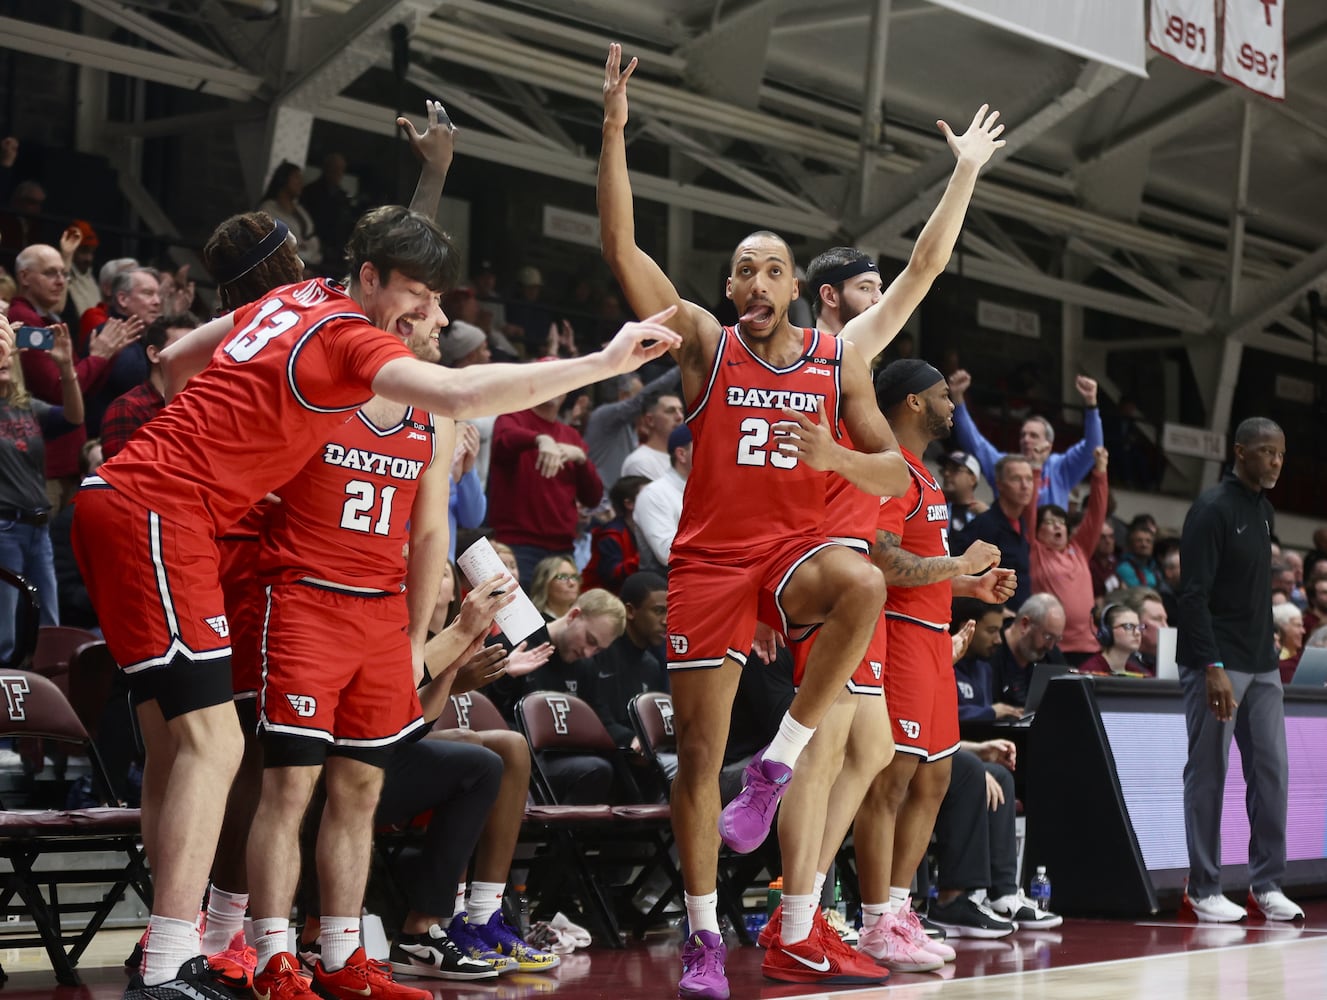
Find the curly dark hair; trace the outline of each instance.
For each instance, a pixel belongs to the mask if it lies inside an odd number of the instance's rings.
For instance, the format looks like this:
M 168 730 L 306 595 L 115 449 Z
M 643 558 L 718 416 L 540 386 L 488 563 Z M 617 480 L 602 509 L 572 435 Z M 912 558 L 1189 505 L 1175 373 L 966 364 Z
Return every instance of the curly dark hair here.
M 275 222 L 266 212 L 256 211 L 232 216 L 219 224 L 203 248 L 203 262 L 212 276 L 230 273 L 238 262 L 275 228 Z M 288 241 L 255 267 L 232 281 L 219 284 L 218 290 L 223 310 L 229 311 L 259 299 L 275 288 L 303 279 L 303 264 L 293 246 Z
M 433 221 L 422 214 L 400 206 L 385 206 L 369 210 L 359 219 L 346 245 L 346 254 L 352 282 L 357 280 L 364 263 L 373 263 L 385 285 L 393 272 L 398 272 L 438 293 L 446 292 L 456 283 L 459 273 L 459 256 L 452 241 Z

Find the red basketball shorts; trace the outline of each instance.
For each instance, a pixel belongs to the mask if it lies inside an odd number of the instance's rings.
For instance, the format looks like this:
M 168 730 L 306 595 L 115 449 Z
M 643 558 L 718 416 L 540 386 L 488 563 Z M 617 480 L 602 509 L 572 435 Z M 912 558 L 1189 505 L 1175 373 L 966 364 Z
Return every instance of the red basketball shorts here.
M 885 665 L 887 661 L 888 634 L 886 622 L 882 612 L 878 619 L 865 656 L 845 685 L 854 694 L 880 696 L 883 692 Z M 794 684 L 800 688 L 803 679 L 806 663 L 811 650 L 819 635 L 818 629 L 804 640 L 790 644 L 794 659 Z
M 770 624 L 786 633 L 799 634 L 797 624 L 787 622 L 778 601 L 794 571 L 818 551 L 832 544 L 820 536 L 807 535 L 779 541 L 719 560 L 698 557 L 674 551 L 669 574 L 668 641 L 669 670 L 718 668 L 728 655 L 744 666 L 752 647 L 759 611 L 763 605 L 774 620 Z M 762 591 L 768 594 L 762 606 Z
M 168 520 L 92 477 L 76 497 L 72 539 L 75 555 L 112 656 L 130 677 L 136 701 L 157 700 L 166 719 L 231 700 L 229 626 L 219 579 L 219 555 L 209 524 L 181 525 Z
M 383 752 L 425 724 L 413 681 L 411 648 L 407 632 L 408 612 L 404 595 L 367 597 L 300 583 L 268 587 L 263 640 L 263 672 L 259 703 L 259 730 L 287 748 L 298 742 L 297 760 L 288 753 L 276 757 L 276 766 L 317 762 L 329 753 L 340 753 L 378 763 Z
M 220 559 L 220 579 L 231 636 L 232 655 L 231 664 L 233 693 L 236 701 L 256 698 L 261 683 L 261 653 L 263 620 L 266 608 L 266 590 L 258 580 L 257 567 L 261 542 L 256 538 L 223 538 L 217 542 Z
M 931 762 L 945 757 L 957 751 L 959 738 L 956 683 L 952 667 L 952 639 L 948 633 L 896 618 L 887 618 L 888 655 L 884 689 L 886 694 L 897 752 L 913 754 Z

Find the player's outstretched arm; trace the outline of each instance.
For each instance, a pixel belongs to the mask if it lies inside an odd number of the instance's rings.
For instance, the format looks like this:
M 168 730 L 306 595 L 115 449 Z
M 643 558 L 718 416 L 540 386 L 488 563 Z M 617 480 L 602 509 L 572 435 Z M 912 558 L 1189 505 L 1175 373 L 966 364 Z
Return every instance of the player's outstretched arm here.
M 600 380 L 634 370 L 681 344 L 681 335 L 663 325 L 673 316 L 673 306 L 644 321 L 626 323 L 605 349 L 580 357 L 537 364 L 490 364 L 455 370 L 409 358 L 396 358 L 384 364 L 373 379 L 373 392 L 395 401 L 425 408 L 436 415 L 459 419 L 520 411 Z
M 678 308 L 668 325 L 682 334 L 689 345 L 703 327 L 718 330 L 718 322 L 707 311 L 682 299 L 673 284 L 657 263 L 635 243 L 634 206 L 626 157 L 625 128 L 628 116 L 626 84 L 639 62 L 634 57 L 625 69 L 621 69 L 621 45 L 612 43 L 605 66 L 603 134 L 597 186 L 597 196 L 603 254 L 633 311 L 639 316 L 651 315 L 673 305 Z
M 435 220 L 446 177 L 454 155 L 454 140 L 457 129 L 450 120 L 441 102 L 426 99 L 426 125 L 424 133 L 417 132 L 412 122 L 403 116 L 397 118 L 396 123 L 421 162 L 421 173 L 409 208 Z
M 435 419 L 433 461 L 420 477 L 418 490 L 410 512 L 409 552 L 407 561 L 406 596 L 409 615 L 409 633 L 417 671 L 422 667 L 429 624 L 448 558 L 449 540 L 448 497 L 450 482 L 450 461 L 455 448 L 455 423 L 445 419 Z M 423 671 L 414 681 L 419 683 Z
M 216 349 L 233 328 L 233 313 L 229 313 L 206 323 L 180 338 L 160 352 L 159 360 L 165 380 L 164 398 L 168 402 L 183 389 L 188 380 L 207 367 Z
M 966 132 L 957 136 L 944 120 L 936 121 L 957 161 L 944 195 L 920 234 L 907 266 L 887 288 L 879 301 L 849 322 L 839 334 L 856 344 L 863 357 L 871 360 L 888 346 L 929 291 L 934 281 L 946 268 L 960 233 L 980 170 L 1006 141 L 998 138 L 1005 128 L 998 120 L 999 113 L 982 104 Z

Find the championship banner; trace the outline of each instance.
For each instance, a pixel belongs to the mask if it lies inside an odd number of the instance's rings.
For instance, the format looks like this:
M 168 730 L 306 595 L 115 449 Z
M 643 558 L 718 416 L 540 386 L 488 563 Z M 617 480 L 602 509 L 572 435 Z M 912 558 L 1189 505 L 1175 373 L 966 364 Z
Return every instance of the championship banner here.
M 1221 75 L 1251 90 L 1277 100 L 1285 100 L 1285 86 L 1284 0 L 1226 0 L 1223 23 L 1224 41 L 1221 65 Z
M 1153 49 L 1183 65 L 1211 74 L 1216 73 L 1218 48 L 1217 25 L 1217 0 L 1150 0 L 1148 42 Z

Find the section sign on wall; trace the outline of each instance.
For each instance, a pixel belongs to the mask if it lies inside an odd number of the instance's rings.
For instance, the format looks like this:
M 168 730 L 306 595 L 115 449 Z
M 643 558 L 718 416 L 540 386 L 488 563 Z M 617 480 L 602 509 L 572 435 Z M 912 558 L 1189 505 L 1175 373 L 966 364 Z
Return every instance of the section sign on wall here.
M 1218 39 L 1217 32 L 1217 0 L 1150 0 L 1149 13 L 1148 41 L 1152 48 L 1182 64 L 1207 73 L 1215 73 L 1217 68 Z
M 1286 0 L 1225 0 L 1225 11 L 1223 23 L 1224 37 L 1221 72 L 1227 78 L 1265 96 L 1278 100 L 1285 99 L 1285 65 L 1284 10 Z

